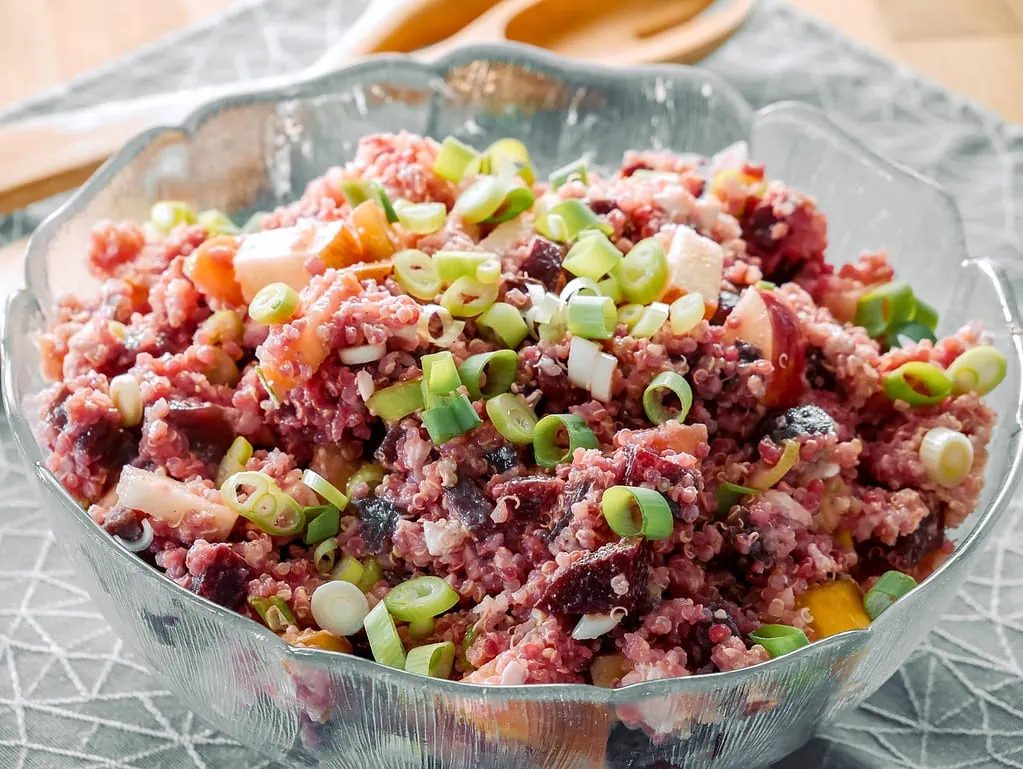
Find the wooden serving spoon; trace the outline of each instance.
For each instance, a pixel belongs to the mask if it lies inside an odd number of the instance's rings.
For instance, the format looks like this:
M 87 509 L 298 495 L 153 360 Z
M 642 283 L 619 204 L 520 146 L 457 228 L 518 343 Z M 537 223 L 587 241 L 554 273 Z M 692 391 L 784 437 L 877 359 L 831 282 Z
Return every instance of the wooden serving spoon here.
M 582 9 L 578 0 L 457 0 L 379 0 L 371 5 L 349 32 L 306 73 L 314 75 L 373 52 L 419 52 L 428 59 L 469 43 L 509 41 L 532 44 L 564 55 L 614 65 L 628 65 L 664 61 L 693 62 L 720 45 L 746 19 L 754 0 L 633 0 L 589 0 Z M 232 93 L 289 82 L 291 78 L 276 77 L 106 105 L 98 108 L 37 119 L 0 128 L 0 215 L 79 185 L 134 134 L 156 125 L 180 123 L 198 104 Z

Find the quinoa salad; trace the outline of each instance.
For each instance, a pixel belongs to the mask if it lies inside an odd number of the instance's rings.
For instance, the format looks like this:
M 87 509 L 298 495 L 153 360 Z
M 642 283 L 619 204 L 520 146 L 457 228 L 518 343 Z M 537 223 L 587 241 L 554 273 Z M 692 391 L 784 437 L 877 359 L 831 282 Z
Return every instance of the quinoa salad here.
M 93 297 L 64 296 L 40 343 L 47 386 L 33 403 L 50 470 L 109 535 L 183 588 L 266 626 L 290 645 L 361 656 L 413 673 L 485 684 L 580 683 L 609 687 L 751 666 L 844 630 L 866 627 L 953 551 L 948 536 L 977 506 L 995 413 L 980 400 L 1005 377 L 1006 361 L 978 324 L 936 335 L 939 317 L 877 250 L 838 267 L 827 260 L 827 218 L 811 197 L 768 175 L 740 142 L 711 157 L 640 150 L 627 152 L 618 170 L 596 169 L 584 157 L 541 177 L 522 142 L 505 138 L 486 148 L 403 133 L 366 136 L 351 161 L 312 182 L 298 201 L 239 225 L 220 212 L 163 200 L 145 222 L 100 222 L 93 229 L 86 260 L 101 285 Z

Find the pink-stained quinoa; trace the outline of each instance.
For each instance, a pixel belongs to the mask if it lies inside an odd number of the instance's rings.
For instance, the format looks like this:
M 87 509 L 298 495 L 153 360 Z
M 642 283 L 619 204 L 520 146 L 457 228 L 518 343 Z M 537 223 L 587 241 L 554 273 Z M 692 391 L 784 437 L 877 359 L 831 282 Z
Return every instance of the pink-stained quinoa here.
M 687 226 L 722 245 L 723 269 L 717 312 L 679 336 L 667 324 L 650 338 L 634 338 L 623 324 L 601 348 L 618 359 L 610 400 L 603 403 L 571 383 L 567 370 L 570 337 L 523 341 L 514 386 L 538 412 L 578 414 L 599 439 L 599 449 L 581 449 L 553 470 L 536 466 L 531 449 L 510 445 L 488 420 L 482 400 L 473 405 L 484 424 L 437 447 L 415 414 L 386 425 L 366 405 L 365 391 L 420 377 L 420 356 L 435 351 L 416 330 L 424 306 L 390 277 L 365 280 L 315 260 L 295 318 L 266 328 L 192 279 L 185 260 L 211 236 L 201 225 L 183 224 L 163 236 L 128 222 L 96 224 L 85 258 L 102 285 L 94 298 L 63 297 L 41 346 L 48 387 L 38 399 L 40 438 L 50 450 L 48 467 L 106 531 L 130 541 L 139 537 L 144 513 L 121 505 L 114 490 L 122 467 L 129 464 L 174 480 L 197 501 L 175 526 L 152 518 L 153 542 L 140 556 L 184 588 L 260 621 L 247 599 L 280 597 L 295 619 L 285 638 L 308 638 L 318 629 L 309 602 L 324 580 L 301 537 L 272 537 L 241 517 L 221 542 L 206 505 L 220 504 L 216 472 L 236 435 L 256 447 L 244 469 L 264 472 L 301 505 L 320 504 L 300 475 L 308 467 L 341 483 L 364 462 L 380 465 L 383 482 L 356 484 L 341 520 L 337 554 L 377 561 L 382 578 L 367 589 L 370 606 L 411 576 L 439 575 L 457 591 L 461 602 L 420 639 L 398 623 L 406 647 L 450 639 L 458 647 L 453 678 L 477 684 L 592 683 L 600 660 L 603 685 L 622 686 L 642 681 L 743 668 L 769 658 L 749 637 L 763 623 L 793 624 L 815 638 L 811 613 L 797 601 L 810 588 L 842 577 L 864 584 L 891 567 L 923 579 L 952 549 L 946 533 L 973 512 L 979 498 L 994 415 L 974 394 L 953 395 L 932 406 L 912 407 L 884 396 L 881 377 L 909 360 L 947 367 L 963 352 L 987 341 L 982 329 L 970 325 L 945 338 L 888 349 L 851 322 L 859 295 L 894 277 L 884 253 L 864 253 L 856 263 L 835 268 L 826 261 L 827 222 L 813 200 L 749 162 L 722 172 L 702 157 L 661 152 L 628 152 L 618 172 L 567 182 L 554 195 L 582 200 L 611 226 L 611 240 L 625 253 L 642 238 L 657 237 L 668 248 L 678 227 Z M 403 133 L 367 136 L 348 165 L 330 169 L 296 201 L 263 219 L 264 229 L 353 218 L 340 184 L 354 180 L 377 181 L 392 199 L 443 202 L 449 211 L 468 180 L 456 185 L 433 172 L 439 146 L 433 139 Z M 560 290 L 565 247 L 540 236 L 530 211 L 507 225 L 471 224 L 452 214 L 439 232 L 416 236 L 395 223 L 392 235 L 401 248 L 495 252 L 502 262 L 501 300 L 528 312 L 531 285 Z M 728 339 L 729 314 L 744 291 L 767 291 L 790 320 L 803 368 L 790 379 L 754 345 Z M 666 540 L 623 539 L 611 531 L 600 510 L 601 493 L 615 484 L 660 490 L 673 510 L 674 530 Z M 922 437 L 935 426 L 966 434 L 975 450 L 971 474 L 954 488 L 931 480 L 919 455 Z M 641 405 L 644 388 L 661 371 L 676 371 L 691 384 L 695 400 L 686 422 L 651 425 Z M 798 443 L 798 461 L 772 489 L 719 512 L 716 491 L 780 461 L 786 439 Z M 141 425 L 124 425 L 111 396 L 111 379 L 124 373 L 137 380 L 145 409 Z M 625 611 L 621 624 L 596 638 L 577 641 L 571 633 L 581 614 Z M 456 360 L 497 348 L 470 322 L 449 348 Z M 371 363 L 346 365 L 340 354 L 365 345 L 383 345 L 387 352 Z M 271 395 L 256 367 L 271 369 L 286 386 Z M 368 653 L 364 639 L 352 638 L 355 653 Z M 237 312 L 237 324 L 223 324 L 224 312 Z M 325 352 L 309 358 L 310 338 Z

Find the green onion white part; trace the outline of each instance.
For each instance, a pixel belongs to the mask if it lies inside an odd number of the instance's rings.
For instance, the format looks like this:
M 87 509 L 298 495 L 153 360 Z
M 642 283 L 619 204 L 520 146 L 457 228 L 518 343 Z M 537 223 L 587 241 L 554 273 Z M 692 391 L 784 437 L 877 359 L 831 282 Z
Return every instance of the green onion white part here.
M 572 632 L 572 637 L 577 640 L 588 640 L 598 638 L 606 634 L 618 626 L 627 613 L 624 608 L 619 607 L 606 614 L 585 614 L 579 619 Z
M 1007 363 L 1005 356 L 993 346 L 982 345 L 963 352 L 949 367 L 946 373 L 953 383 L 953 392 L 957 394 L 968 392 L 975 392 L 980 395 L 987 395 L 1006 377 Z
M 420 315 L 417 325 L 417 333 L 425 340 L 436 347 L 448 347 L 462 332 L 465 325 L 464 321 L 454 319 L 450 311 L 445 307 L 435 304 L 426 304 L 420 310 Z M 440 325 L 440 333 L 435 335 L 431 329 L 436 324 Z
M 382 344 L 376 345 L 363 345 L 341 349 L 338 354 L 341 362 L 347 365 L 360 365 L 376 361 L 383 357 L 386 352 L 386 346 Z
M 683 335 L 694 329 L 703 319 L 705 310 L 705 303 L 701 294 L 695 292 L 686 294 L 673 302 L 669 309 L 670 325 L 672 333 L 677 336 Z
M 631 335 L 637 338 L 648 338 L 652 336 L 662 327 L 669 317 L 669 306 L 661 302 L 654 302 L 645 308 L 640 318 L 632 327 L 630 331 Z
M 115 534 L 114 537 L 126 550 L 136 553 L 146 551 L 152 543 L 154 534 L 151 524 L 148 518 L 143 518 L 141 522 L 142 533 L 137 540 L 127 540 Z
M 373 657 L 378 663 L 399 669 L 405 669 L 405 652 L 393 620 L 385 604 L 382 600 L 365 617 L 364 625 Z
M 934 427 L 927 432 L 921 441 L 920 456 L 925 469 L 931 480 L 945 487 L 955 487 L 962 483 L 969 475 L 973 465 L 974 457 L 973 446 L 969 438 L 960 432 L 944 427 Z
M 597 281 L 589 277 L 582 276 L 575 278 L 567 283 L 561 291 L 559 297 L 562 301 L 568 302 L 574 295 L 587 293 L 583 295 L 600 296 L 601 292 Z
M 314 619 L 321 628 L 340 636 L 350 636 L 362 630 L 369 611 L 367 599 L 360 589 L 348 581 L 334 580 L 325 583 L 316 588 L 311 598 L 310 607 Z
M 137 379 L 129 374 L 120 374 L 110 379 L 109 395 L 120 416 L 120 422 L 123 427 L 133 427 L 138 425 L 142 422 L 144 407 L 140 385 Z

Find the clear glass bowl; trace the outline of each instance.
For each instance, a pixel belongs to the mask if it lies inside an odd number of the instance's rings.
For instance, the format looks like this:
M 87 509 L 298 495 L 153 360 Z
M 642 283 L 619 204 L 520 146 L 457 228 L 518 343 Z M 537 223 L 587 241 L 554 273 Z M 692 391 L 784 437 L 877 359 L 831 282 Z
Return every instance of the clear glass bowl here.
M 2 345 L 4 401 L 23 456 L 32 465 L 57 538 L 101 611 L 162 682 L 202 718 L 262 753 L 301 766 L 346 767 L 737 767 L 753 769 L 780 758 L 804 743 L 818 725 L 867 697 L 897 669 L 948 605 L 1009 501 L 1020 473 L 1021 357 L 1018 310 L 1011 287 L 996 265 L 967 255 L 960 218 L 951 197 L 928 180 L 871 152 L 813 108 L 783 103 L 755 112 L 727 85 L 702 70 L 670 66 L 618 71 L 569 62 L 529 48 L 509 45 L 466 48 L 430 65 L 400 56 L 379 57 L 288 87 L 224 99 L 201 108 L 183 126 L 149 131 L 133 140 L 35 233 L 28 250 L 27 288 L 10 299 Z M 82 262 L 91 224 L 100 219 L 144 219 L 154 201 L 170 197 L 241 213 L 294 200 L 313 177 L 351 157 L 360 135 L 399 128 L 439 137 L 452 133 L 482 146 L 506 134 L 526 140 L 543 172 L 584 153 L 612 167 L 628 148 L 660 147 L 708 154 L 742 138 L 772 175 L 815 195 L 830 221 L 830 258 L 841 262 L 861 249 L 887 247 L 898 270 L 939 309 L 945 332 L 972 318 L 985 321 L 1010 359 L 1007 379 L 989 399 L 999 412 L 981 505 L 961 531 L 957 551 L 923 584 L 867 629 L 835 636 L 774 661 L 740 671 L 643 683 L 615 691 L 570 685 L 483 687 L 416 677 L 356 657 L 292 648 L 261 626 L 192 594 L 150 569 L 98 529 L 42 465 L 43 453 L 33 436 L 24 400 L 41 386 L 34 337 L 47 321 L 55 295 L 94 288 Z

